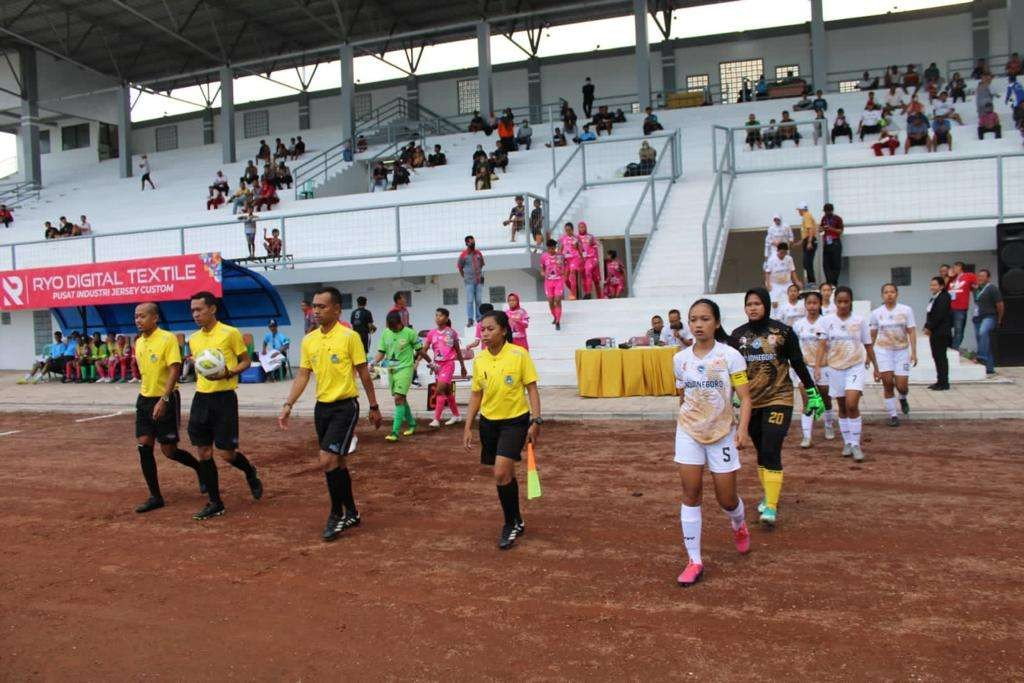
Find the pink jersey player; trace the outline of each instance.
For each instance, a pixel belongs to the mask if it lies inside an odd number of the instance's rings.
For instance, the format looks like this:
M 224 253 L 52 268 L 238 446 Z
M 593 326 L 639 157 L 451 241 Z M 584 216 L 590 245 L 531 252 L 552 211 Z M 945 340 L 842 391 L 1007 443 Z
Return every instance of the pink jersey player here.
M 604 293 L 606 298 L 617 298 L 621 296 L 625 288 L 625 276 L 623 264 L 617 258 L 617 252 L 614 250 L 608 250 L 608 257 L 605 261 L 605 280 Z
M 583 269 L 583 259 L 579 247 L 578 239 L 574 233 L 573 223 L 566 223 L 564 227 L 564 233 L 559 240 L 560 252 L 563 260 L 565 281 L 569 289 L 569 300 L 577 299 L 578 278 Z
M 556 329 L 560 330 L 560 325 L 562 310 L 562 299 L 564 292 L 564 266 L 560 257 L 556 251 L 557 243 L 553 240 L 548 240 L 548 250 L 540 257 L 540 269 L 544 277 L 545 292 L 553 318 Z
M 593 290 L 597 298 L 601 298 L 600 267 L 599 261 L 600 257 L 600 247 L 596 238 L 588 232 L 588 226 L 583 220 L 578 223 L 578 234 L 577 238 L 583 263 L 582 277 L 584 295 L 589 296 Z
M 459 421 L 460 413 L 455 400 L 452 382 L 454 376 L 456 360 L 460 364 L 462 377 L 466 375 L 466 369 L 461 353 L 458 333 L 451 327 L 449 310 L 442 308 L 438 308 L 435 315 L 436 328 L 428 332 L 426 339 L 426 348 L 433 353 L 433 362 L 436 368 L 435 417 L 430 426 L 435 428 L 440 426 L 440 421 L 446 404 L 450 409 L 453 417 L 445 424 L 452 425 Z
M 527 312 L 520 304 L 520 298 L 518 294 L 514 292 L 507 295 L 507 307 L 506 312 L 509 319 L 512 333 L 512 343 L 529 350 L 527 336 L 527 329 L 529 325 L 529 316 Z

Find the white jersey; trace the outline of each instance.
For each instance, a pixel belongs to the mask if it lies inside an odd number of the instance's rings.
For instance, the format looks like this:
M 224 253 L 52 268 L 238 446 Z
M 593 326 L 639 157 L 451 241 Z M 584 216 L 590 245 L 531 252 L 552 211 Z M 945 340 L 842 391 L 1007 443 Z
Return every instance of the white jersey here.
M 869 319 L 869 329 L 877 332 L 875 343 L 877 347 L 886 349 L 901 350 L 909 347 L 909 330 L 917 327 L 912 309 L 906 305 L 897 303 L 891 311 L 884 304 L 873 310 Z
M 796 321 L 806 316 L 806 312 L 805 305 L 803 300 L 798 300 L 795 304 L 791 303 L 788 301 L 781 302 L 772 317 L 786 324 L 787 326 L 794 327 Z
M 765 241 L 766 248 L 769 247 L 771 252 L 775 252 L 775 247 L 780 243 L 784 242 L 788 244 L 792 241 L 793 235 L 791 228 L 784 223 L 776 224 L 773 219 L 768 225 Z
M 746 362 L 740 353 L 732 347 L 721 342 L 716 342 L 713 348 L 702 358 L 697 357 L 692 346 L 673 355 L 673 366 L 677 389 L 684 389 L 683 402 L 679 410 L 678 425 L 698 443 L 709 444 L 719 441 L 730 433 L 733 423 L 732 395 L 734 386 L 740 386 L 747 383 Z
M 782 285 L 788 286 L 792 281 L 791 275 L 796 269 L 792 256 L 788 254 L 781 260 L 776 252 L 768 257 L 764 266 L 764 272 L 769 274 L 769 280 L 772 285 L 772 289 L 775 289 Z
M 871 343 L 868 326 L 862 316 L 852 313 L 844 320 L 834 314 L 827 317 L 822 320 L 827 343 L 827 349 L 826 360 L 829 367 L 839 370 L 850 368 L 865 363 L 867 357 L 865 346 Z
M 675 331 L 671 329 L 669 325 L 665 325 L 662 329 L 659 340 L 663 346 L 670 346 L 681 347 L 685 345 L 674 333 Z M 688 342 L 693 342 L 693 337 L 685 323 L 679 331 L 679 336 L 684 340 Z
M 834 315 L 836 312 L 836 306 L 834 301 L 827 304 L 823 302 L 821 308 L 821 316 L 825 317 L 829 315 Z
M 820 342 L 827 338 L 823 323 L 826 317 L 820 316 L 812 323 L 806 316 L 795 321 L 792 327 L 799 340 L 802 354 L 806 364 L 811 367 L 816 367 Z

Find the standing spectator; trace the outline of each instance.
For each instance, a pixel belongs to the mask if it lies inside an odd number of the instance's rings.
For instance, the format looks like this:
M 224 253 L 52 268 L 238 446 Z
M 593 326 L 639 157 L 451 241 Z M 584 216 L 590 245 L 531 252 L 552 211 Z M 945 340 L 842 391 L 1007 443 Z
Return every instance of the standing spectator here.
M 266 228 L 263 229 L 263 241 L 268 258 L 276 260 L 281 257 L 283 248 L 283 243 L 280 237 L 280 229 L 274 228 L 268 237 Z
M 388 174 L 383 162 L 378 161 L 373 168 L 371 175 L 371 192 L 375 192 L 379 190 L 383 191 L 387 189 L 387 185 L 388 181 L 387 176 Z
M 508 219 L 503 222 L 503 226 L 507 226 L 511 225 L 511 237 L 510 242 L 515 242 L 518 231 L 525 229 L 526 211 L 524 203 L 524 197 L 518 194 L 515 198 L 515 203 L 510 212 Z
M 813 140 L 814 145 L 817 146 L 819 139 L 824 135 L 827 143 L 828 136 L 827 127 L 827 120 L 823 110 L 815 110 L 814 124 L 812 128 Z
M 947 349 L 950 348 L 952 323 L 950 298 L 941 276 L 935 276 L 930 282 L 931 296 L 926 308 L 925 334 L 929 336 L 929 342 L 938 380 L 927 388 L 933 390 L 949 390 Z
M 983 268 L 977 272 L 977 287 L 974 293 L 975 309 L 975 314 L 973 318 L 977 343 L 977 359 L 985 364 L 987 376 L 995 375 L 994 361 L 991 348 L 991 334 L 998 327 L 1002 326 L 1005 308 L 999 288 L 991 282 L 991 274 L 989 270 Z
M 254 213 L 252 205 L 249 205 L 241 216 L 237 219 L 243 221 L 244 231 L 245 238 L 250 259 L 255 258 L 255 244 L 256 224 L 258 216 Z
M 959 351 L 962 342 L 971 299 L 971 294 L 978 284 L 978 280 L 974 273 L 965 272 L 965 264 L 961 261 L 955 261 L 951 270 L 952 278 L 947 288 L 950 296 L 950 304 L 953 329 L 951 347 Z
M 530 150 L 532 142 L 532 129 L 529 124 L 528 120 L 524 119 L 521 123 L 515 137 L 516 147 L 525 147 L 526 150 Z
M 515 128 L 514 121 L 510 115 L 504 115 L 498 122 L 497 128 L 500 142 L 502 148 L 506 153 L 515 151 Z
M 971 73 L 971 79 L 979 80 L 987 75 L 991 75 L 987 66 L 985 58 L 979 58 Z
M 840 136 L 848 136 L 851 145 L 853 141 L 853 133 L 847 119 L 843 108 L 837 109 L 837 115 L 834 121 L 831 133 L 831 142 L 835 145 L 836 138 Z
M 544 214 L 541 199 L 535 198 L 533 204 L 533 208 L 530 215 L 530 229 L 531 235 L 535 242 L 537 248 L 539 249 L 544 242 L 546 236 L 544 234 Z
M 823 251 L 823 268 L 825 281 L 833 286 L 838 285 L 842 267 L 842 236 L 844 229 L 844 224 L 842 218 L 834 212 L 834 207 L 830 202 L 823 206 L 823 215 L 820 221 L 820 231 L 824 240 Z
M 803 263 L 805 271 L 807 284 L 812 286 L 816 281 L 814 266 L 814 261 L 818 246 L 818 226 L 808 208 L 807 203 L 803 203 L 798 206 L 798 212 L 801 217 L 801 245 L 803 249 Z
M 287 376 L 287 354 L 290 347 L 290 339 L 278 330 L 277 321 L 272 319 L 268 324 L 268 331 L 264 336 L 262 346 L 262 354 L 267 354 L 269 350 L 277 350 L 284 357 L 284 361 L 276 371 L 276 379 L 283 381 Z
M 5 206 L 4 204 L 0 204 L 0 220 L 4 225 L 5 228 L 9 228 L 14 219 L 12 211 Z
M 1004 103 L 1010 104 L 1015 110 L 1024 104 L 1024 88 L 1017 80 L 1016 76 L 1011 76 L 1008 83 Z
M 359 296 L 356 301 L 358 306 L 352 311 L 350 318 L 350 323 L 354 331 L 359 335 L 365 351 L 368 351 L 369 347 L 371 334 L 376 331 L 372 314 L 366 307 L 367 301 L 366 296 Z
M 146 182 L 149 182 L 151 188 L 155 190 L 155 186 L 151 178 L 151 169 L 147 155 L 143 154 L 141 157 L 141 161 L 139 167 L 142 172 L 141 181 L 141 190 L 144 191 Z
M 975 99 L 976 109 L 979 116 L 985 111 L 986 105 L 992 105 L 994 98 L 990 87 L 992 80 L 992 75 L 983 75 L 980 80 L 976 88 L 975 95 Z
M 1001 139 L 1001 125 L 999 117 L 994 111 L 991 102 L 986 105 L 983 113 L 979 116 L 977 129 L 978 133 L 978 139 L 983 140 L 986 133 L 994 133 L 997 139 Z
M 464 281 L 466 294 L 467 328 L 479 321 L 478 312 L 482 299 L 484 280 L 483 269 L 485 262 L 483 255 L 476 247 L 474 235 L 467 235 L 464 240 L 465 248 L 461 253 L 457 262 L 457 268 Z
M 87 219 L 86 215 L 81 215 L 80 217 L 79 230 L 81 235 L 88 235 L 92 234 L 92 228 L 91 224 Z
M 584 113 L 586 118 L 591 118 L 592 114 L 592 109 L 595 97 L 595 87 L 590 78 L 586 76 L 584 85 L 582 86 L 583 104 Z
M 1005 71 L 1008 77 L 1014 78 L 1020 75 L 1024 70 L 1024 64 L 1017 52 L 1013 52 L 1008 60 L 1006 64 Z
M 303 314 L 304 328 L 304 333 L 307 334 L 318 326 L 318 322 L 315 315 L 315 312 L 309 299 L 302 299 L 300 302 L 300 308 Z

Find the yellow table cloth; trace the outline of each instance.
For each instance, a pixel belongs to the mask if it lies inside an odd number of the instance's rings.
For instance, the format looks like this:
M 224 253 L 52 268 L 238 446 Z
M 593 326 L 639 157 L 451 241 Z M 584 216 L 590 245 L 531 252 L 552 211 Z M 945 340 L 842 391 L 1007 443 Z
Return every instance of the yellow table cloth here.
M 680 349 L 673 347 L 640 347 L 631 349 L 579 349 L 575 356 L 579 396 L 586 397 L 662 396 L 676 394 L 672 358 Z

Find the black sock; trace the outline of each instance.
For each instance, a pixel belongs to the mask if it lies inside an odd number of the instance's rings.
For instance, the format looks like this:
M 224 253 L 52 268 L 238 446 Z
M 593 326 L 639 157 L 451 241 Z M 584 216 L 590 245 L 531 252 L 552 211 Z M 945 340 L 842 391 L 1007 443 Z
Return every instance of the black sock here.
M 211 458 L 199 461 L 199 471 L 201 480 L 206 486 L 210 502 L 215 503 L 221 503 L 219 488 L 219 476 L 215 461 Z
M 344 510 L 343 494 L 342 492 L 343 486 L 342 481 L 343 477 L 342 472 L 348 472 L 335 467 L 335 469 L 325 472 L 325 477 L 331 501 L 331 513 L 334 515 L 342 515 Z
M 512 488 L 512 498 L 514 505 L 514 521 L 521 521 L 521 517 L 519 495 L 519 490 L 517 478 L 513 478 L 509 484 Z
M 247 479 L 251 478 L 255 476 L 255 470 L 244 454 L 239 451 L 235 451 L 235 457 L 231 462 L 232 465 L 244 473 Z
M 512 525 L 516 520 L 516 512 L 518 505 L 518 487 L 515 479 L 504 485 L 497 485 L 497 490 L 500 503 L 504 514 L 505 524 Z
M 354 516 L 358 514 L 354 500 L 352 489 L 352 481 L 348 468 L 340 468 L 336 471 L 341 472 L 338 478 L 339 484 L 339 490 L 340 498 L 345 507 L 347 515 Z
M 140 465 L 151 496 L 155 498 L 162 498 L 158 482 L 157 467 L 153 452 L 153 445 L 147 445 L 137 444 L 140 460 Z
M 192 455 L 190 453 L 179 448 L 175 450 L 168 458 L 199 472 L 199 461 Z

